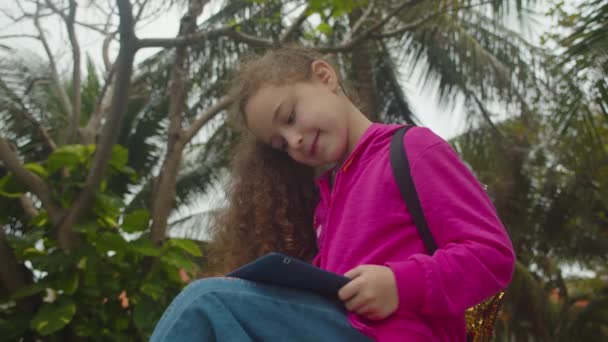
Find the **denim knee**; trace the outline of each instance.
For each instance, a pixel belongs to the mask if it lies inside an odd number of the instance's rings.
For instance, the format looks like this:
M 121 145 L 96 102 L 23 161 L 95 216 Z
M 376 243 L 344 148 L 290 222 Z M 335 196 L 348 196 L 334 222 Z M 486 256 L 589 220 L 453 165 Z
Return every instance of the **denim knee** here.
M 218 290 L 225 291 L 238 290 L 244 287 L 254 286 L 254 283 L 244 280 L 236 278 L 222 277 L 210 277 L 196 280 L 192 282 L 183 289 L 181 293 L 194 294 L 199 294 L 217 291 Z

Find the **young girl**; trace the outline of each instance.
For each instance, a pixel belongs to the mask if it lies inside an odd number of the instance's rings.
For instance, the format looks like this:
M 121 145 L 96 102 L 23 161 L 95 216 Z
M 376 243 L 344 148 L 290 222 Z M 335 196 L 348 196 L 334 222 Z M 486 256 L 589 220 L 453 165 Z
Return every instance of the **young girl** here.
M 227 272 L 268 252 L 278 251 L 306 260 L 324 269 L 353 279 L 339 291 L 340 304 L 310 293 L 229 278 L 208 278 L 191 283 L 173 302 L 160 320 L 152 337 L 155 341 L 465 341 L 465 310 L 505 287 L 510 280 L 514 269 L 514 254 L 511 242 L 483 188 L 446 142 L 426 128 L 411 128 L 403 141 L 418 194 L 430 229 L 439 248 L 432 256 L 428 254 L 396 185 L 389 160 L 389 145 L 392 135 L 401 126 L 372 123 L 362 114 L 345 93 L 336 69 L 320 55 L 295 47 L 284 47 L 243 63 L 233 89 L 238 116 L 249 134 L 235 158 L 228 206 L 219 222 L 210 254 L 212 265 L 222 272 Z M 328 165 L 332 167 L 314 180 L 314 170 Z

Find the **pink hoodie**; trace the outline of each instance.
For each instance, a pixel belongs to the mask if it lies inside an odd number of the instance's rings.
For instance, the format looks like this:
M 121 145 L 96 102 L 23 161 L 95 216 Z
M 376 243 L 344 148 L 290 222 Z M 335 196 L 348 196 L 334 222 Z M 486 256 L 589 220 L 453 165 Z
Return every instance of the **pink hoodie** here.
M 354 150 L 338 171 L 332 192 L 327 173 L 317 180 L 322 197 L 315 213 L 315 226 L 318 236 L 319 253 L 312 262 L 323 269 L 342 274 L 359 265 L 366 264 L 386 265 L 391 268 L 396 277 L 399 296 L 399 307 L 395 313 L 382 321 L 370 321 L 350 313 L 349 319 L 353 326 L 378 341 L 466 341 L 464 310 L 507 286 L 514 271 L 514 253 L 512 244 L 490 200 L 480 184 L 447 143 L 428 129 L 415 127 L 409 130 L 404 139 L 413 178 L 428 224 L 438 246 L 434 256 L 428 255 L 399 191 L 393 176 L 389 158 L 389 144 L 394 131 L 401 126 L 373 124 L 363 135 Z

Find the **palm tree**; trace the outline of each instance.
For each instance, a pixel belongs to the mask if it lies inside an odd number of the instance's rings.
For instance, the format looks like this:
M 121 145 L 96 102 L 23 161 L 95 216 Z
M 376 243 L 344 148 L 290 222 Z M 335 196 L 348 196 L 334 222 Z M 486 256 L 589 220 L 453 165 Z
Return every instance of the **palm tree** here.
M 516 103 L 522 110 L 527 110 L 528 101 L 522 90 L 535 84 L 536 78 L 530 69 L 542 52 L 505 25 L 502 19 L 510 9 L 522 14 L 527 13 L 521 2 L 495 1 L 484 5 L 471 1 L 411 1 L 407 3 L 392 1 L 328 2 L 321 6 L 300 1 L 272 1 L 256 2 L 232 0 L 226 1 L 218 12 L 200 24 L 200 31 L 239 21 L 239 31 L 254 37 L 266 37 L 258 42 L 247 44 L 225 38 L 211 38 L 191 47 L 187 89 L 193 90 L 185 118 L 187 123 L 191 114 L 209 106 L 213 99 L 221 96 L 227 77 L 241 56 L 252 51 L 259 51 L 268 46 L 269 42 L 280 42 L 284 31 L 295 21 L 302 21 L 287 40 L 313 47 L 338 45 L 355 32 L 364 32 L 368 39 L 360 42 L 362 48 L 348 49 L 334 53 L 336 58 L 360 94 L 360 104 L 372 118 L 387 122 L 417 122 L 416 115 L 412 112 L 407 93 L 399 82 L 401 76 L 419 68 L 425 68 L 423 84 L 430 85 L 437 79 L 442 101 L 447 110 L 463 93 L 470 109 L 470 117 L 492 123 L 496 120 L 488 108 L 488 102 Z M 170 51 L 163 51 L 142 63 L 144 73 L 149 70 L 157 75 L 168 68 Z M 204 143 L 198 146 L 225 151 L 232 148 L 231 141 L 219 140 L 207 141 L 203 138 Z M 209 167 L 201 160 L 202 169 L 220 171 L 224 161 L 209 159 Z M 396 8 L 400 9 L 389 21 L 390 25 L 372 29 L 379 18 L 387 17 Z M 189 188 L 203 195 L 212 182 Z M 321 20 L 321 24 L 302 15 L 316 13 Z M 149 82 L 160 89 L 168 86 L 166 82 Z M 202 181 L 217 177 L 196 177 Z M 221 121 L 215 126 L 224 129 Z

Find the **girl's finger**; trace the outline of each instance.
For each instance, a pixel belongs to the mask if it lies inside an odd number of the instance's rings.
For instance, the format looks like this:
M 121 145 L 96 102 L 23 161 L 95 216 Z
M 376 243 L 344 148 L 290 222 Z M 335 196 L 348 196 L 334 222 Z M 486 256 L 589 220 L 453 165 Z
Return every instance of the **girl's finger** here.
M 361 285 L 361 283 L 358 279 L 354 279 L 341 288 L 338 293 L 338 297 L 343 301 L 345 302 L 349 300 L 355 296 L 359 290 Z
M 355 295 L 354 297 L 349 300 L 345 303 L 345 306 L 349 311 L 357 313 L 367 306 L 368 306 L 368 300 L 362 296 L 358 295 Z
M 362 274 L 364 269 L 362 266 L 358 266 L 354 268 L 345 273 L 344 276 L 351 279 L 355 279 L 356 278 Z

